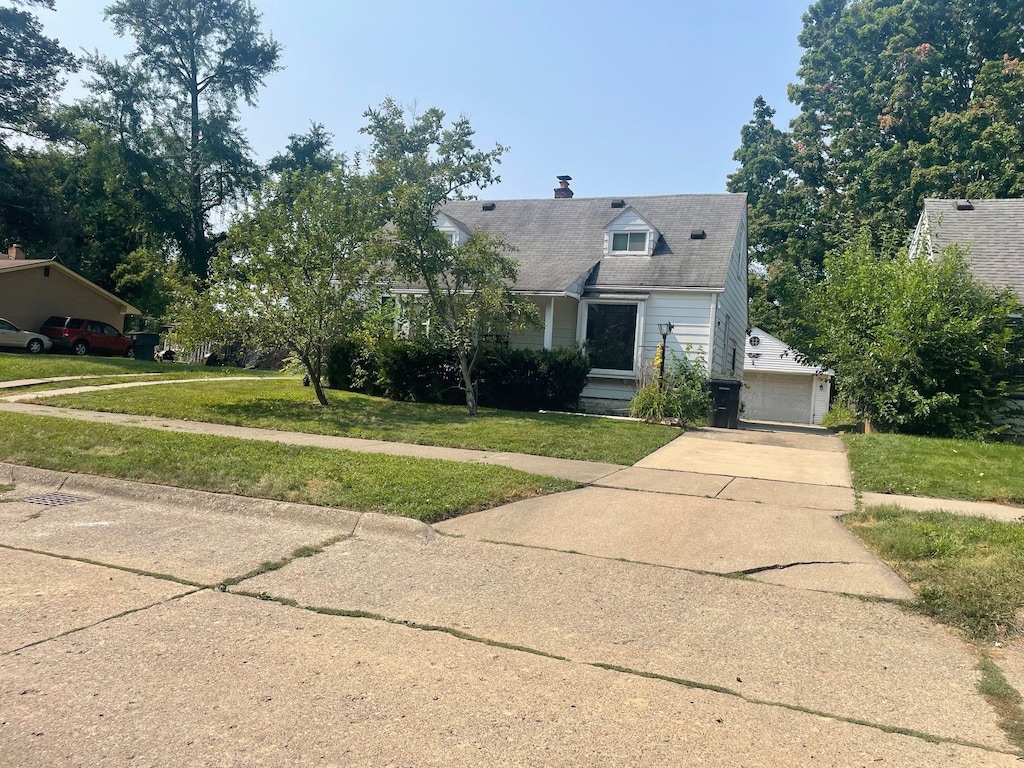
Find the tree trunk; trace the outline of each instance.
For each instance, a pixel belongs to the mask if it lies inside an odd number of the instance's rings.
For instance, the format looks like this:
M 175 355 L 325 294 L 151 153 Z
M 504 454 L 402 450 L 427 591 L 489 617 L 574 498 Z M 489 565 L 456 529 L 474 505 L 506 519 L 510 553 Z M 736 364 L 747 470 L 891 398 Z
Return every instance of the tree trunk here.
M 310 380 L 317 398 L 317 399 L 321 406 L 328 407 L 329 403 L 326 397 L 320 377 L 310 374 Z
M 477 397 L 472 378 L 472 372 L 470 367 L 469 356 L 464 352 L 459 352 L 458 360 L 466 394 L 466 402 L 468 414 L 472 416 L 476 416 L 478 411 Z

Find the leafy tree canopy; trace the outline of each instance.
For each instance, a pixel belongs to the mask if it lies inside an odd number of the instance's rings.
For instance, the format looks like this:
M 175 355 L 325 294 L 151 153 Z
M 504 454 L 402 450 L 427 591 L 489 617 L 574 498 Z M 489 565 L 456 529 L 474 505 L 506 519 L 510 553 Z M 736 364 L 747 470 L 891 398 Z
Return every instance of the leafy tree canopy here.
M 25 8 L 33 6 L 54 10 L 54 0 L 8 0 L 0 6 L 0 140 L 6 132 L 36 136 L 48 136 L 53 132 L 53 126 L 49 118 L 53 111 L 57 95 L 63 86 L 62 73 L 77 71 L 78 66 L 75 57 L 55 40 L 44 36 L 39 18 Z
M 324 173 L 311 168 L 284 172 L 282 180 L 265 182 L 215 257 L 208 290 L 187 295 L 174 312 L 184 324 L 183 335 L 199 341 L 232 335 L 247 345 L 259 349 L 286 348 L 302 363 L 321 405 L 329 405 L 322 386 L 330 345 L 353 330 L 363 313 L 374 304 L 382 269 L 370 236 L 381 224 L 378 207 L 367 193 L 366 178 L 338 166 Z M 285 182 L 291 191 L 288 196 L 279 195 L 276 187 Z
M 255 104 L 258 90 L 278 67 L 280 46 L 260 30 L 260 15 L 248 0 L 118 0 L 106 9 L 106 16 L 118 34 L 132 36 L 136 46 L 123 64 L 94 54 L 87 61 L 95 76 L 90 86 L 95 98 L 86 113 L 119 141 L 137 189 L 162 204 L 167 236 L 177 243 L 189 271 L 199 279 L 206 279 L 214 240 L 209 232 L 211 212 L 255 187 L 259 174 L 239 122 L 238 103 Z
M 1024 0 L 816 0 L 805 13 L 799 41 L 804 50 L 796 82 L 789 87 L 789 98 L 801 111 L 785 132 L 770 122 L 774 114 L 762 98 L 755 102 L 753 119 L 743 130 L 735 158 L 741 166 L 729 179 L 730 190 L 750 193 L 750 240 L 754 260 L 760 263 L 766 279 L 751 281 L 753 291 L 781 295 L 790 291 L 794 274 L 811 286 L 822 278 L 823 259 L 829 252 L 843 249 L 857 231 L 866 226 L 875 245 L 891 256 L 899 251 L 918 218 L 925 197 L 1021 195 L 1024 184 L 1024 152 L 1021 147 L 1024 106 L 1024 23 Z M 805 305 L 783 306 L 778 318 L 760 311 L 775 305 L 755 300 L 751 319 L 796 345 L 803 341 L 791 331 L 800 328 Z M 777 278 L 789 281 L 790 287 L 774 285 Z
M 451 355 L 461 372 L 469 414 L 478 412 L 473 374 L 479 357 L 481 335 L 500 332 L 534 318 L 532 305 L 510 292 L 518 271 L 518 264 L 509 254 L 512 250 L 503 239 L 483 233 L 472 233 L 466 243 L 454 244 L 434 226 L 437 215 L 446 201 L 465 197 L 500 180 L 494 170 L 506 148 L 498 144 L 491 150 L 477 150 L 472 140 L 474 132 L 467 118 L 461 117 L 446 127 L 444 113 L 434 107 L 407 120 L 404 110 L 390 98 L 376 109 L 367 110 L 368 125 L 362 130 L 372 138 L 370 154 L 374 182 L 383 198 L 390 225 L 384 244 L 397 278 L 424 290 L 423 308 L 431 322 L 431 334 Z

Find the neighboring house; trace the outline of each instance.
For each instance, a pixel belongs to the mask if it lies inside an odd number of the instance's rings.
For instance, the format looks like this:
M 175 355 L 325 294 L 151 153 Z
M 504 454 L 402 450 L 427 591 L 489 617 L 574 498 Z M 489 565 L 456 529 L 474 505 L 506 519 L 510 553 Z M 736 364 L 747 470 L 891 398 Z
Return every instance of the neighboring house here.
M 929 199 L 925 200 L 924 208 L 912 238 L 910 248 L 911 255 L 934 258 L 950 245 L 958 245 L 966 249 L 971 272 L 977 278 L 995 288 L 1009 288 L 1016 296 L 1018 301 L 1024 304 L 1024 199 Z M 1008 408 L 998 420 L 1010 425 L 1011 433 L 1024 436 L 1024 393 L 1017 393 L 1009 398 Z
M 997 288 L 1008 287 L 1015 293 L 1019 301 L 1024 302 L 1024 199 L 956 200 L 955 199 L 925 199 L 924 208 L 911 241 L 911 256 L 924 255 L 930 258 L 937 256 L 948 246 L 956 244 L 968 249 L 967 255 L 972 273 L 979 279 Z
M 141 314 L 140 310 L 103 289 L 55 260 L 27 259 L 20 246 L 14 244 L 6 254 L 0 254 L 0 315 L 23 328 L 36 331 L 45 320 L 54 315 L 80 317 L 105 322 L 123 331 L 126 314 Z
M 833 372 L 799 361 L 797 352 L 775 337 L 754 326 L 747 337 L 744 362 L 744 388 L 741 393 L 744 419 L 809 424 L 821 424 L 830 404 Z
M 659 324 L 673 324 L 666 343 L 670 354 L 704 358 L 710 376 L 743 378 L 742 348 L 747 328 L 747 243 L 746 196 L 742 194 L 681 195 L 618 198 L 573 198 L 565 177 L 554 199 L 476 201 L 454 201 L 443 207 L 435 225 L 458 245 L 474 231 L 504 234 L 520 266 L 514 292 L 529 297 L 537 305 L 544 327 L 512 335 L 508 342 L 517 347 L 548 349 L 586 345 L 593 367 L 580 404 L 589 411 L 618 411 L 626 409 L 640 382 L 651 375 L 651 364 L 661 340 Z

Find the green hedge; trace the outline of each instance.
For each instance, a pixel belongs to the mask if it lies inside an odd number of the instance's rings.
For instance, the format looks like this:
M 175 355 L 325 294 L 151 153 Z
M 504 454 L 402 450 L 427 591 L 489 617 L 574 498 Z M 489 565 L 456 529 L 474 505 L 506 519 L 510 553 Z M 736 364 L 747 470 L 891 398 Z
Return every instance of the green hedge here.
M 448 353 L 426 344 L 389 339 L 379 339 L 370 344 L 348 341 L 339 342 L 333 347 L 328 364 L 328 384 L 331 388 L 350 390 L 397 400 L 451 404 L 465 403 L 459 370 Z M 581 349 L 533 350 L 494 345 L 483 349 L 475 372 L 480 406 L 514 410 L 575 410 L 590 369 L 589 359 Z

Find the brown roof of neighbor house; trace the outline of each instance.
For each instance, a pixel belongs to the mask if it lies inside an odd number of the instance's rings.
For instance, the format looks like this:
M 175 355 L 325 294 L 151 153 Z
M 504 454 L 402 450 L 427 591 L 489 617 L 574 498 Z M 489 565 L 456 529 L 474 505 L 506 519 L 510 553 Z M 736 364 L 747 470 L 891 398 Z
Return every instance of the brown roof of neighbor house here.
M 91 290 L 105 297 L 113 303 L 120 305 L 122 314 L 132 314 L 141 315 L 142 311 L 102 288 L 76 272 L 54 260 L 44 259 L 0 259 L 0 274 L 8 273 L 21 270 L 36 269 L 47 267 L 55 268 L 72 278 Z
M 955 200 L 930 198 L 925 200 L 922 220 L 929 256 L 939 255 L 947 246 L 954 244 L 967 248 L 972 272 L 981 280 L 993 286 L 1011 288 L 1019 299 L 1024 302 L 1024 199 Z
M 502 234 L 517 249 L 512 255 L 521 263 L 515 290 L 530 293 L 563 293 L 585 278 L 587 289 L 632 288 L 697 288 L 720 290 L 724 287 L 730 261 L 745 220 L 746 194 L 694 194 L 638 197 L 465 201 L 452 201 L 440 211 L 472 230 Z M 605 252 L 605 227 L 631 207 L 657 229 L 661 236 L 651 256 L 608 256 Z M 694 230 L 705 230 L 703 240 L 690 237 Z

